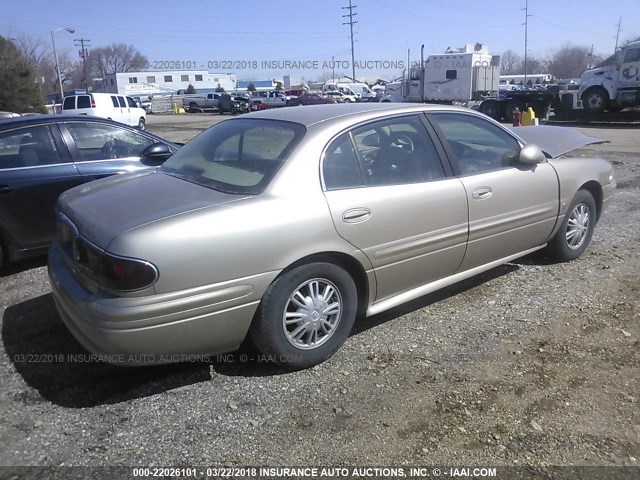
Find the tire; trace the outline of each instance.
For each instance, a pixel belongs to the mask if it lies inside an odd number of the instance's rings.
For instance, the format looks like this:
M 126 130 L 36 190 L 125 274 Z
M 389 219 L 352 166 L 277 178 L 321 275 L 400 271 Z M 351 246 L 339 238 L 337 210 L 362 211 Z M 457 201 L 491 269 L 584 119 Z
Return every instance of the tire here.
M 299 266 L 283 274 L 272 283 L 264 295 L 249 332 L 250 338 L 259 351 L 278 364 L 288 369 L 295 370 L 308 368 L 323 362 L 332 356 L 344 342 L 351 331 L 357 312 L 357 290 L 352 278 L 343 268 L 331 263 L 318 262 Z M 322 297 L 329 294 L 328 302 Z
M 609 96 L 607 92 L 604 88 L 600 87 L 592 87 L 585 92 L 582 97 L 582 105 L 584 110 L 595 113 L 604 111 L 608 107 L 609 101 Z
M 6 260 L 6 256 L 4 247 L 2 242 L 0 239 L 0 268 L 1 270 Z
M 573 260 L 581 256 L 588 246 L 592 237 L 596 220 L 596 206 L 595 201 L 591 193 L 585 190 L 579 190 L 574 197 L 559 229 L 555 236 L 548 244 L 546 251 L 547 255 L 556 260 L 562 262 Z
M 504 117 L 505 122 L 513 123 L 514 117 L 514 113 L 515 108 L 519 108 L 522 113 L 525 108 L 525 104 L 518 100 L 508 100 L 504 106 L 503 119 Z
M 189 109 L 193 109 L 194 111 L 198 108 L 198 104 L 195 102 L 190 102 L 189 105 Z
M 497 101 L 493 100 L 485 100 L 480 106 L 479 111 L 484 114 L 495 120 L 500 121 L 501 119 L 500 105 Z
M 144 118 L 142 117 L 141 117 L 138 122 L 138 129 L 143 131 L 146 130 L 146 122 Z

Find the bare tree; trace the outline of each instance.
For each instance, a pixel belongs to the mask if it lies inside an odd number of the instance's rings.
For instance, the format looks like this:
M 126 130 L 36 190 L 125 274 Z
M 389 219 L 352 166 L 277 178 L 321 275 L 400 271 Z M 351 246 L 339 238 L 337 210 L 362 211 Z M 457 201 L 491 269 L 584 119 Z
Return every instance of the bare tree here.
M 58 77 L 56 69 L 54 53 L 49 43 L 39 38 L 22 35 L 17 38 L 15 43 L 22 55 L 34 69 L 35 73 L 36 81 L 44 94 L 55 92 L 59 92 Z M 58 49 L 58 55 L 60 67 L 60 75 L 63 84 L 67 87 L 72 87 L 80 84 L 76 81 L 78 66 L 78 62 L 72 61 L 68 50 L 62 49 Z
M 521 73 L 523 63 L 521 58 L 518 54 L 511 50 L 506 50 L 502 55 L 500 61 L 500 75 L 513 75 Z
M 110 74 L 124 72 L 139 71 L 148 68 L 148 58 L 142 54 L 132 45 L 112 43 L 110 46 L 92 49 L 89 54 L 88 63 L 88 67 L 92 75 L 101 77 L 103 73 Z
M 573 46 L 566 44 L 554 53 L 550 67 L 550 71 L 556 78 L 573 78 L 580 77 L 583 72 L 587 69 L 590 61 L 590 49 L 584 46 Z

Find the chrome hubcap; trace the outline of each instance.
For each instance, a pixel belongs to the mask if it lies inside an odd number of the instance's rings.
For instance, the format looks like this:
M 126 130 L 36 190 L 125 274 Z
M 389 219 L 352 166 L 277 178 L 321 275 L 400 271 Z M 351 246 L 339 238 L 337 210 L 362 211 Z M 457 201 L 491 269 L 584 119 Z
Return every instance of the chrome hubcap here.
M 590 218 L 590 211 L 586 204 L 579 204 L 574 208 L 569 217 L 567 225 L 566 238 L 567 244 L 569 248 L 574 250 L 580 248 L 583 244 L 586 238 L 589 226 Z
M 317 348 L 328 340 L 334 333 L 341 319 L 342 307 L 342 300 L 340 292 L 333 283 L 325 279 L 312 279 L 301 284 L 290 296 L 286 304 L 283 316 L 283 327 L 286 338 L 294 347 L 305 350 Z

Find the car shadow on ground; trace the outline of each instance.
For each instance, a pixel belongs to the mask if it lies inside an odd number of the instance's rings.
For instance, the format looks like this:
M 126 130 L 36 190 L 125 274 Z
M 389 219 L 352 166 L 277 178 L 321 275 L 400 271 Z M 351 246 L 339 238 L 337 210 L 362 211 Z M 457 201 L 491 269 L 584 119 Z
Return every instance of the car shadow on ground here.
M 259 353 L 249 342 L 245 342 L 238 351 L 229 354 L 208 356 L 207 361 L 203 361 L 144 367 L 124 367 L 112 365 L 95 359 L 73 337 L 57 314 L 51 293 L 9 307 L 5 310 L 2 326 L 2 337 L 6 353 L 17 371 L 28 385 L 39 392 L 41 396 L 55 404 L 70 408 L 79 408 L 118 403 L 133 399 L 146 397 L 184 386 L 210 380 L 213 373 L 220 375 L 249 377 L 281 375 L 288 372 Z M 517 270 L 519 265 L 507 264 L 375 316 L 357 319 L 351 335 L 357 335 L 378 325 L 476 287 L 484 283 Z

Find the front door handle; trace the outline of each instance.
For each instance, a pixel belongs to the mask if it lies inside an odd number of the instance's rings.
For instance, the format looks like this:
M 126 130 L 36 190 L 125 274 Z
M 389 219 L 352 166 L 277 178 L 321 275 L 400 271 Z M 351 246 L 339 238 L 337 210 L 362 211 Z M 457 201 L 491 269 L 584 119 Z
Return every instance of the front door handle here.
M 12 192 L 13 190 L 10 186 L 4 185 L 0 185 L 0 194 L 7 194 Z
M 342 218 L 345 223 L 359 223 L 368 220 L 371 216 L 371 211 L 366 208 L 354 208 L 349 210 L 345 211 Z
M 472 193 L 472 197 L 475 199 L 486 199 L 492 196 L 492 189 L 491 187 L 483 186 L 484 187 L 479 187 L 474 189 Z

